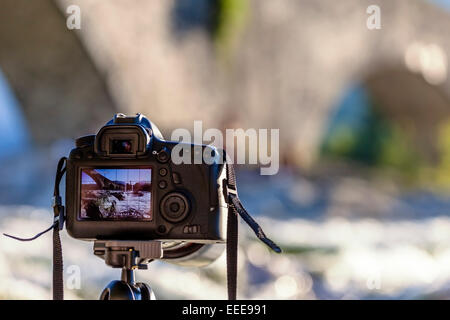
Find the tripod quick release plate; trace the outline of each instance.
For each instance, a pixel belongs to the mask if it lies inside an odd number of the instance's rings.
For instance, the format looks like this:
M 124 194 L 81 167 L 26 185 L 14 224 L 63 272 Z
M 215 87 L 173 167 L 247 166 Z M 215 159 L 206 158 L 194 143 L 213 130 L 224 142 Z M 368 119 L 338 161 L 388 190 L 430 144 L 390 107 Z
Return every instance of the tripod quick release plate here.
M 163 256 L 162 242 L 158 241 L 134 241 L 112 240 L 95 240 L 93 249 L 95 255 L 105 260 L 106 264 L 114 268 L 124 268 L 129 270 L 134 269 L 146 269 L 148 263 L 156 259 L 161 259 Z

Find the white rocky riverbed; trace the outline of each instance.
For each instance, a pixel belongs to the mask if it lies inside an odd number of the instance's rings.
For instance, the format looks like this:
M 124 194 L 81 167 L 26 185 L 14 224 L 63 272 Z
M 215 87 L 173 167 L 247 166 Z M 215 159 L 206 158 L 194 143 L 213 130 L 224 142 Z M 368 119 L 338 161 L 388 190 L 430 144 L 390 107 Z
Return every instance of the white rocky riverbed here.
M 323 174 L 308 178 L 285 168 L 275 176 L 260 176 L 257 171 L 238 171 L 239 194 L 245 206 L 260 222 L 266 233 L 285 250 L 281 255 L 271 253 L 250 234 L 241 222 L 240 231 L 240 251 L 239 298 L 265 299 L 390 298 L 450 298 L 450 198 L 448 194 L 438 194 L 422 190 L 405 190 L 385 179 L 368 179 L 357 176 L 353 167 L 352 174 L 331 175 Z M 49 207 L 55 160 L 33 157 L 39 165 L 30 166 L 28 160 L 5 162 L 0 171 L 0 231 L 28 237 L 50 226 L 52 214 Z M 25 299 L 51 299 L 51 270 L 52 238 L 50 233 L 32 242 L 19 242 L 0 235 L 0 298 Z M 151 263 L 149 269 L 136 272 L 138 280 L 150 283 L 159 299 L 226 299 L 225 259 L 222 257 L 210 266 L 202 269 L 181 267 L 159 262 Z M 109 281 L 120 278 L 120 271 L 111 269 L 92 253 L 92 244 L 72 239 L 63 230 L 62 239 L 65 263 L 66 298 L 97 299 L 102 289 Z
M 260 217 L 260 221 L 270 236 L 281 244 L 286 253 L 279 255 L 271 253 L 241 226 L 240 272 L 239 296 L 243 298 L 262 299 L 274 298 L 303 299 L 344 298 L 420 298 L 432 297 L 447 298 L 450 294 L 450 217 L 446 215 L 432 215 L 418 219 L 397 219 L 349 218 L 340 216 L 328 216 L 318 219 Z M 20 242 L 0 236 L 0 297 L 19 299 L 47 299 L 51 297 L 51 235 L 47 234 L 34 242 Z M 185 268 L 159 262 L 151 263 L 148 271 L 138 271 L 138 280 L 150 283 L 160 299 L 226 299 L 225 259 L 222 257 L 211 266 L 203 269 Z M 96 299 L 103 287 L 111 280 L 119 277 L 119 271 L 107 267 L 102 260 L 92 255 L 92 244 L 69 238 L 64 230 L 62 235 L 65 263 L 66 297 L 76 299 L 81 298 Z M 51 219 L 50 210 L 24 206 L 0 206 L 0 230 L 24 236 L 30 236 L 48 226 Z M 77 280 L 73 277 L 79 272 L 79 289 Z

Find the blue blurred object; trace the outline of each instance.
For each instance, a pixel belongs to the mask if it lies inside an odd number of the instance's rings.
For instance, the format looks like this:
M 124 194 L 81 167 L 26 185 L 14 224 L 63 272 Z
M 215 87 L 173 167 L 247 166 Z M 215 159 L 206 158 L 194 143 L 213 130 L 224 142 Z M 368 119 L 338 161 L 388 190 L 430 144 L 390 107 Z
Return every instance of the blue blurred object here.
M 336 111 L 330 118 L 329 126 L 326 132 L 321 149 L 322 156 L 331 158 L 350 159 L 366 165 L 376 166 L 385 160 L 382 156 L 386 153 L 384 148 L 392 139 L 392 131 L 389 123 L 379 111 L 366 88 L 360 83 L 349 88 L 345 93 L 342 100 L 338 103 Z
M 366 88 L 360 84 L 356 84 L 349 87 L 345 92 L 343 98 L 339 101 L 337 107 L 333 110 L 336 110 L 330 121 L 328 130 L 325 135 L 326 139 L 336 131 L 341 126 L 346 126 L 356 131 L 361 130 L 366 125 L 368 116 L 370 118 L 370 113 L 371 103 L 369 95 Z
M 202 29 L 209 32 L 214 26 L 214 16 L 217 9 L 217 0 L 178 0 L 174 2 L 174 6 L 172 12 L 172 19 L 174 31 L 179 36 L 196 29 Z
M 436 5 L 441 7 L 447 10 L 450 10 L 450 0 L 428 0 L 431 2 Z
M 0 115 L 1 113 L 0 122 L 0 159 L 17 154 L 29 148 L 30 144 L 29 134 L 24 117 L 21 111 L 21 107 L 14 95 L 6 79 L 0 69 Z
M 344 93 L 343 97 L 338 102 L 334 112 L 330 116 L 327 129 L 326 129 L 323 142 L 321 149 L 322 156 L 352 159 L 366 163 L 371 163 L 374 159 L 376 151 L 373 150 L 375 141 L 373 135 L 376 133 L 372 129 L 374 121 L 374 116 L 370 97 L 365 87 L 360 84 L 356 84 L 349 87 Z

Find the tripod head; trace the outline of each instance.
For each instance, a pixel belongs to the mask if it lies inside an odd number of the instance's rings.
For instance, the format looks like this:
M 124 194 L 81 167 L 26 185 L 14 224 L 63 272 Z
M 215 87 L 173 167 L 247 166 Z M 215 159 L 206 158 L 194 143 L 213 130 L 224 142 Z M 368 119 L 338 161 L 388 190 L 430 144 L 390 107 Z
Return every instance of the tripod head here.
M 163 251 L 161 241 L 139 241 L 95 240 L 93 249 L 95 255 L 103 259 L 106 264 L 114 268 L 122 268 L 121 280 L 115 280 L 110 282 L 101 293 L 100 300 L 154 300 L 156 299 L 151 287 L 144 283 L 135 283 L 135 269 L 147 269 L 149 263 L 155 259 L 159 259 L 163 257 Z

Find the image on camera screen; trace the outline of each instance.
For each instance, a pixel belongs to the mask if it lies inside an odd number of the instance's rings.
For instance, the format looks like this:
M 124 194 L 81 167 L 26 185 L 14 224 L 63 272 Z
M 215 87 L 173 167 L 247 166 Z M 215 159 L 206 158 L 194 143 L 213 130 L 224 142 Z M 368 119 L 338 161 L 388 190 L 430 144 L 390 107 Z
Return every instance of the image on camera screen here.
M 84 220 L 152 220 L 151 205 L 151 168 L 83 168 L 81 171 L 81 203 L 80 218 Z

